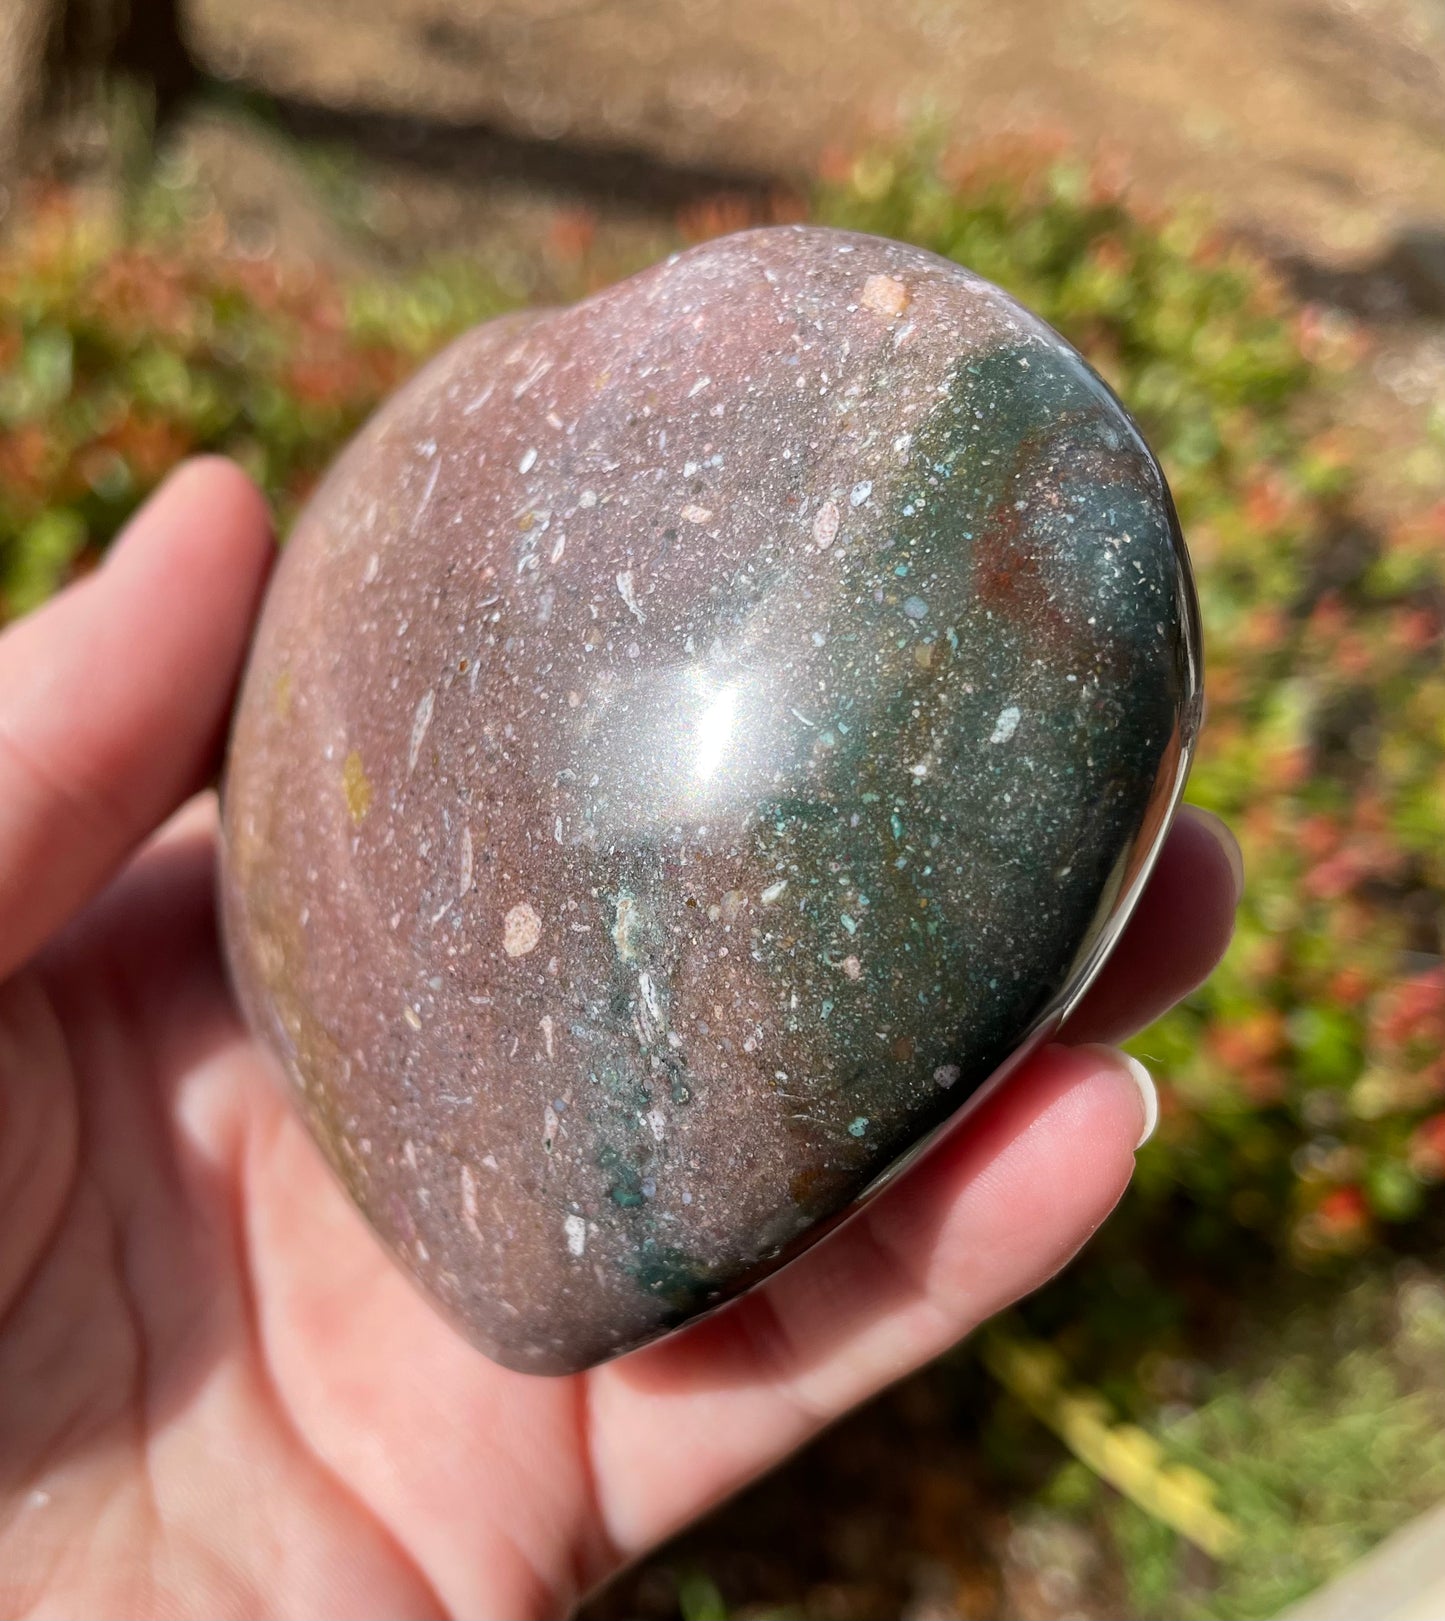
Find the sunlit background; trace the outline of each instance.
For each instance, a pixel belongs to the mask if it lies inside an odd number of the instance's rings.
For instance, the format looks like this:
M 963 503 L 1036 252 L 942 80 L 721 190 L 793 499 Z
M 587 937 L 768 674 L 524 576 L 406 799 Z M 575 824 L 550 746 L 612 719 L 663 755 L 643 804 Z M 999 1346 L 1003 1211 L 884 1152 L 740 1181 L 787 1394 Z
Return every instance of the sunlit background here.
M 1164 1118 L 1121 1213 L 1062 1280 L 878 1403 L 591 1603 L 602 1618 L 1274 1616 L 1349 1613 L 1308 1598 L 1445 1498 L 1445 671 L 1445 0 L 527 0 L 3 0 L 0 8 L 0 617 L 19 615 L 94 562 L 127 514 L 178 458 L 204 447 L 233 453 L 265 484 L 285 522 L 355 423 L 427 353 L 464 326 L 522 302 L 575 297 L 687 241 L 762 220 L 815 218 L 919 241 L 1003 283 L 1082 346 L 1136 412 L 1168 469 L 1201 578 L 1210 716 L 1191 795 L 1238 826 L 1251 877 L 1237 942 L 1211 986 L 1136 1043 L 1164 1085 Z M 1388 1547 L 1365 1577 L 1378 1615 L 1397 1580 L 1416 1614 L 1445 1613 L 1445 1554 L 1404 1566 Z M 680 693 L 680 716 L 721 755 L 746 693 Z

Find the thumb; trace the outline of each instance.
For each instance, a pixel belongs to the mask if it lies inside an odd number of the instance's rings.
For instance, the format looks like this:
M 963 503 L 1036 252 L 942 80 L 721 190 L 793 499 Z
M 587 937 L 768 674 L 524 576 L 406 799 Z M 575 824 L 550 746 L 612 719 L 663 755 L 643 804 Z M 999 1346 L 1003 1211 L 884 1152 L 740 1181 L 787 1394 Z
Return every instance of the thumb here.
M 182 466 L 134 518 L 105 566 L 0 636 L 0 980 L 29 958 L 56 928 L 107 880 L 133 848 L 203 781 L 213 765 L 273 550 L 266 508 L 256 488 L 234 464 L 209 457 Z

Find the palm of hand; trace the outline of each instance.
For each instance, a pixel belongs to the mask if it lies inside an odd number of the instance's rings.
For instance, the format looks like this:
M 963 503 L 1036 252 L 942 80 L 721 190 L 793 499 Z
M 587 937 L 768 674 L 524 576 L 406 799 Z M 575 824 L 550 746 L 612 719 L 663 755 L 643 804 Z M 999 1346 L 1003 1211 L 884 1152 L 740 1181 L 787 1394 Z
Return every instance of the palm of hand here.
M 0 971 L 0 990 L 0 1613 L 556 1615 L 581 1592 L 1057 1268 L 1100 1221 L 1126 1183 L 1142 1113 L 1136 1086 L 1106 1050 L 1046 1048 L 904 1181 L 785 1274 L 687 1334 L 581 1377 L 542 1381 L 499 1369 L 472 1352 L 391 1264 L 333 1182 L 232 1006 L 215 946 L 213 806 L 198 800 L 94 899 L 123 856 L 202 778 L 211 759 L 269 555 L 263 512 L 234 469 L 203 462 L 167 486 L 102 573 L 0 639 Z M 1146 1019 L 1201 976 L 1226 940 L 1232 900 L 1228 858 L 1203 824 L 1182 824 L 1134 926 L 1070 1035 L 1113 1038 Z M 179 589 L 189 605 L 184 623 L 165 608 Z

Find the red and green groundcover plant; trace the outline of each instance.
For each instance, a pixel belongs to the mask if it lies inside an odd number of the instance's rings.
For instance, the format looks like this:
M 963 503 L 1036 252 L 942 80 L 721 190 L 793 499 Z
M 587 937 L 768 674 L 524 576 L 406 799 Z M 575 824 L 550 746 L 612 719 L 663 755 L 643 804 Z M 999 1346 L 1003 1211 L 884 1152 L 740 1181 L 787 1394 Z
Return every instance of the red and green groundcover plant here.
M 1182 1272 L 1229 1282 L 1260 1266 L 1316 1267 L 1384 1245 L 1408 1250 L 1436 1227 L 1445 1204 L 1430 1192 L 1445 1175 L 1445 978 L 1439 932 L 1445 891 L 1445 677 L 1439 652 L 1445 603 L 1445 502 L 1384 523 L 1363 518 L 1361 450 L 1339 431 L 1358 344 L 1336 321 L 1293 303 L 1264 266 L 1200 222 L 1139 213 L 1099 173 L 1066 161 L 875 157 L 844 164 L 799 207 L 813 218 L 917 241 L 1005 285 L 1082 347 L 1134 411 L 1168 469 L 1198 571 L 1206 630 L 1208 722 L 1190 795 L 1239 829 L 1250 877 L 1236 945 L 1209 985 L 1137 1042 L 1165 1085 L 1165 1118 L 1107 1248 L 1033 1311 L 1038 1329 L 1069 1332 L 1077 1355 L 1183 1330 Z M 129 512 L 178 458 L 204 448 L 235 454 L 269 490 L 284 523 L 334 451 L 375 402 L 441 341 L 510 301 L 477 273 L 435 271 L 386 285 L 342 285 L 320 273 L 237 256 L 205 221 L 181 235 L 120 234 L 55 196 L 39 200 L 0 257 L 0 615 L 23 612 L 97 556 Z M 603 276 L 575 219 L 558 229 L 577 290 Z M 747 222 L 726 202 L 681 221 L 681 236 Z M 1162 1252 L 1170 1264 L 1121 1273 L 1118 1257 Z

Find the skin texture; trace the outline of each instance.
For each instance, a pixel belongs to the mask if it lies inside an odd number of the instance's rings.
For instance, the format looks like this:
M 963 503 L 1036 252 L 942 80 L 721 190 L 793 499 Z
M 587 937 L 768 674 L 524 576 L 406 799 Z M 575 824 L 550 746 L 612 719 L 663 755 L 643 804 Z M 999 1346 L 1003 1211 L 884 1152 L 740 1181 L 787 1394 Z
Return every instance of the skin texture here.
M 192 796 L 211 774 L 272 547 L 260 497 L 232 466 L 202 461 L 180 471 L 135 521 L 103 569 L 0 638 L 0 1170 L 0 1613 L 33 1615 L 557 1615 L 602 1579 L 1055 1271 L 1098 1226 L 1127 1184 L 1144 1113 L 1137 1086 L 1108 1049 L 1048 1046 L 867 1212 L 751 1295 L 681 1336 L 575 1379 L 534 1379 L 499 1368 L 466 1346 L 396 1269 L 332 1179 L 265 1056 L 245 1038 L 219 966 L 214 909 L 214 802 Z M 1200 981 L 1226 945 L 1238 883 L 1227 836 L 1188 816 L 1179 821 L 1127 936 L 1067 1033 L 1072 1040 L 1115 1041 Z

